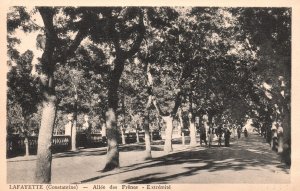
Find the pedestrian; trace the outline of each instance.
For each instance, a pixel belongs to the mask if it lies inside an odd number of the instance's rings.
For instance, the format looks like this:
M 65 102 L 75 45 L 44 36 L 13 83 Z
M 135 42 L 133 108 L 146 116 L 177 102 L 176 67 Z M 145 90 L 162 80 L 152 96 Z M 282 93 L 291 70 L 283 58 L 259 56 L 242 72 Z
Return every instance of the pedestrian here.
M 240 139 L 242 130 L 239 126 L 237 130 L 238 138 L 239 139 Z
M 246 128 L 244 130 L 244 136 L 247 137 L 248 137 L 248 132 Z
M 230 146 L 229 142 L 230 144 L 230 137 L 231 133 L 229 129 L 227 127 L 225 130 L 225 136 L 224 134 L 225 138 L 225 147 L 229 147 Z
M 278 148 L 277 152 L 280 153 L 284 152 L 283 151 L 283 144 L 284 146 L 283 137 L 283 130 L 281 121 L 278 121 L 277 131 L 278 143 Z
M 271 130 L 272 132 L 272 139 L 271 146 L 272 150 L 277 151 L 278 147 L 278 141 L 277 132 L 278 124 L 277 122 L 273 122 Z
M 204 142 L 207 147 L 206 133 L 206 131 L 203 125 L 200 127 L 200 144 L 202 147 L 202 141 L 204 141 Z
M 222 140 L 223 130 L 222 125 L 219 125 L 217 130 L 218 142 L 218 146 L 222 146 Z

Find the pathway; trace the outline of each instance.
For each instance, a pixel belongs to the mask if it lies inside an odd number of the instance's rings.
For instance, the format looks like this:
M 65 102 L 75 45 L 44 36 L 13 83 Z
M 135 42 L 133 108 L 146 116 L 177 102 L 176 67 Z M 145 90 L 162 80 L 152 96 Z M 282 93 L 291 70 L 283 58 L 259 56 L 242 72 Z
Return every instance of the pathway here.
M 239 140 L 233 140 L 230 147 L 218 147 L 216 141 L 211 148 L 196 146 L 197 147 L 184 146 L 177 144 L 174 145 L 174 151 L 168 155 L 164 154 L 162 145 L 153 145 L 153 159 L 145 161 L 143 159 L 143 152 L 144 146 L 137 144 L 122 146 L 120 154 L 120 169 L 110 172 L 101 172 L 105 164 L 105 148 L 83 149 L 77 152 L 58 153 L 54 155 L 52 167 L 52 183 L 75 183 L 96 184 L 101 183 L 105 184 L 114 183 L 144 184 L 153 183 L 157 184 L 180 183 L 290 183 L 290 174 L 288 169 L 281 163 L 278 155 L 272 151 L 262 138 L 255 134 L 251 134 L 247 139 L 243 137 Z M 32 183 L 35 164 L 35 156 L 30 156 L 29 158 L 19 157 L 7 160 L 8 176 L 8 183 Z

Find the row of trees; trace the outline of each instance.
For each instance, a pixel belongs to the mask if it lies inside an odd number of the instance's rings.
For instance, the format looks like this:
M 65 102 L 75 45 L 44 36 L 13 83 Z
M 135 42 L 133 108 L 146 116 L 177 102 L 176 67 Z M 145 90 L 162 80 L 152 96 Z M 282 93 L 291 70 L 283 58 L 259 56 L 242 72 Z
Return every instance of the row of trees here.
M 172 138 L 173 122 L 176 117 L 183 128 L 184 118 L 189 120 L 191 136 L 191 143 L 195 145 L 195 116 L 205 116 L 203 122 L 210 127 L 214 123 L 221 124 L 228 120 L 232 124 L 241 126 L 249 117 L 256 120 L 258 125 L 271 129 L 270 122 L 280 123 L 285 131 L 281 152 L 290 154 L 290 96 L 291 72 L 290 43 L 291 33 L 290 10 L 283 8 L 209 8 L 203 7 L 183 8 L 159 7 L 37 7 L 30 11 L 23 7 L 12 7 L 8 15 L 8 52 L 10 68 L 8 75 L 8 123 L 11 128 L 16 121 L 10 116 L 19 111 L 22 127 L 26 129 L 34 126 L 27 121 L 34 115 L 40 116 L 38 147 L 38 155 L 35 178 L 37 183 L 51 183 L 51 142 L 57 111 L 74 114 L 72 135 L 76 135 L 77 117 L 79 113 L 91 113 L 106 122 L 108 146 L 105 171 L 119 167 L 119 155 L 117 139 L 120 128 L 137 117 L 141 119 L 145 132 L 146 158 L 151 158 L 149 126 L 155 115 L 163 120 L 166 126 L 165 151 L 172 152 Z M 18 44 L 22 43 L 15 32 L 18 28 L 26 32 L 40 31 L 37 41 L 38 50 L 33 52 L 29 50 L 22 54 L 17 51 Z M 33 17 L 41 17 L 42 22 L 40 26 L 33 22 Z M 34 66 L 36 73 L 31 72 Z M 40 50 L 41 57 L 37 56 Z M 39 106 L 41 111 L 37 113 Z

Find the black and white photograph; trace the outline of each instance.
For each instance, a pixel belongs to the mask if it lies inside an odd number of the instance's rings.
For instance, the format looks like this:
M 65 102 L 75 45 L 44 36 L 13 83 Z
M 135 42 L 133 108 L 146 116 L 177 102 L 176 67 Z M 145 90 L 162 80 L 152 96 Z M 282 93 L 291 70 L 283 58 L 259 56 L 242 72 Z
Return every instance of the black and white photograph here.
M 6 56 L 6 150 L 6 184 L 15 185 L 36 184 L 99 185 L 88 189 L 100 189 L 101 185 L 122 185 L 115 189 L 152 189 L 165 190 L 173 184 L 291 184 L 292 144 L 291 100 L 292 90 L 292 7 L 164 6 L 10 6 L 6 13 Z

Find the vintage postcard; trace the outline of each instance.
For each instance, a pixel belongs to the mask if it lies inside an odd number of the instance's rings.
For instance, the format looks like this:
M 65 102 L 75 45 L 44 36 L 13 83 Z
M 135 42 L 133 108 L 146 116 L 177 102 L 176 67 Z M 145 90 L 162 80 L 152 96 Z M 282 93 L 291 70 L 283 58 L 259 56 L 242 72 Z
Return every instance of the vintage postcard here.
M 1 3 L 1 104 L 1 170 L 1 190 L 125 190 L 192 190 L 196 189 L 231 190 L 297 190 L 299 176 L 298 125 L 299 61 L 299 32 L 300 4 L 296 1 L 206 1 L 202 2 L 144 1 L 55 1 L 9 1 Z

